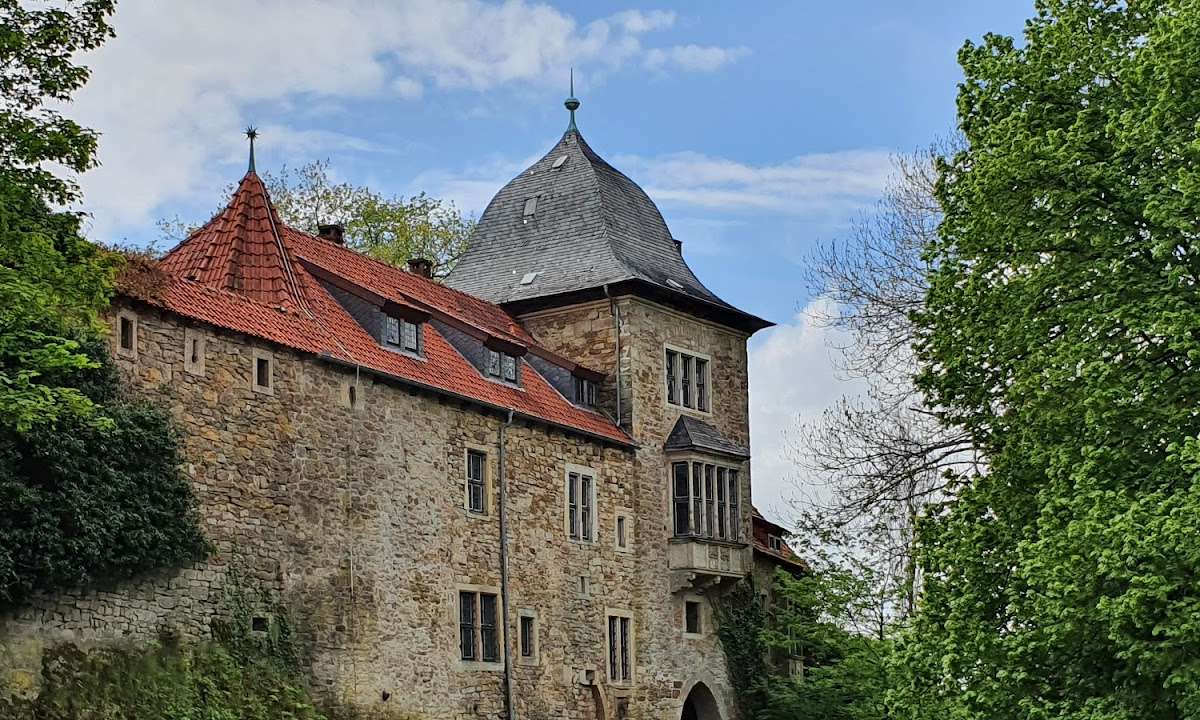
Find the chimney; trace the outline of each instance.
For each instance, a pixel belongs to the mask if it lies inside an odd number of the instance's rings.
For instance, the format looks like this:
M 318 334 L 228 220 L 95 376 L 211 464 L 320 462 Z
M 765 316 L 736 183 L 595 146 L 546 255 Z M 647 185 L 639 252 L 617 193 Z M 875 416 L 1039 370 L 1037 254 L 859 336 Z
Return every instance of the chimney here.
M 318 237 L 331 241 L 339 245 L 344 245 L 344 226 L 340 224 L 322 224 L 318 226 Z
M 432 278 L 432 260 L 425 258 L 415 257 L 408 260 L 408 270 L 412 273 L 427 278 Z

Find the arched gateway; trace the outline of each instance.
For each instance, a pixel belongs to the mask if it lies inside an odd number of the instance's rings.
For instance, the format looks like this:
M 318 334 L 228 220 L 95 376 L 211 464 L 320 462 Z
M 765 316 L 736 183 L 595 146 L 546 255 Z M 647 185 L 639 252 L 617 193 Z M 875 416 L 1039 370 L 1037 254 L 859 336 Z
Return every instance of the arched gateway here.
M 716 701 L 710 689 L 704 683 L 700 682 L 693 687 L 685 700 L 681 715 L 681 720 L 721 720 L 720 712 Z

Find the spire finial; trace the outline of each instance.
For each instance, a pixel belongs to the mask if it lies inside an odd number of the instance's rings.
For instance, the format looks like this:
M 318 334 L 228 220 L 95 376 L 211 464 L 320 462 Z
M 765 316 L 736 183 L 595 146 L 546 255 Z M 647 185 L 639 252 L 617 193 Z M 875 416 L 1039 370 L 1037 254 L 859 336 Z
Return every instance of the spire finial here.
M 247 127 L 244 134 L 249 140 L 249 159 L 248 172 L 256 172 L 255 163 L 254 142 L 259 133 L 253 125 Z
M 570 71 L 570 95 L 564 102 L 565 107 L 569 110 L 570 116 L 568 131 L 577 130 L 575 119 L 575 112 L 579 107 L 581 103 L 578 99 L 574 97 L 573 76 L 573 66 Z

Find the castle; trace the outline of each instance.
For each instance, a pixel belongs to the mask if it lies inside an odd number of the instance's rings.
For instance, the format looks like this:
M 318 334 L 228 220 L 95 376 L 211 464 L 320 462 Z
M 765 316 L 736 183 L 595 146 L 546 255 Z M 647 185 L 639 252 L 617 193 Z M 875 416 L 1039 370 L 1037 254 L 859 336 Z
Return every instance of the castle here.
M 152 637 L 163 627 L 203 638 L 219 605 L 231 557 L 285 601 L 306 644 L 310 675 L 317 692 L 382 717 L 475 718 L 734 718 L 737 714 L 724 656 L 714 628 L 712 599 L 742 576 L 801 563 L 751 506 L 746 341 L 769 323 L 717 298 L 694 276 L 656 206 L 640 187 L 596 155 L 577 130 L 572 97 L 568 130 L 550 151 L 500 190 L 482 215 L 468 249 L 443 285 L 428 277 L 430 265 L 416 260 L 404 271 L 346 249 L 335 226 L 312 236 L 282 224 L 252 163 L 224 210 L 160 260 L 166 285 L 153 294 L 122 292 L 110 311 L 112 355 L 134 387 L 165 402 L 180 425 L 205 533 L 217 549 L 212 559 L 122 587 L 44 599 L 0 622 L 0 672 L 17 679 L 51 643 Z

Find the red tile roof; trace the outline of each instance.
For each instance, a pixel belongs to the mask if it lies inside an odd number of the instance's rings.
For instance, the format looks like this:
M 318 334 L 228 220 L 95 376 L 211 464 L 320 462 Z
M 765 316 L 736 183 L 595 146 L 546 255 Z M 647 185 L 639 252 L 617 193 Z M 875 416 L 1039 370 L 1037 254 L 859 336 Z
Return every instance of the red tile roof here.
M 418 358 L 385 349 L 361 327 L 305 268 L 301 260 L 355 284 L 371 294 L 400 304 L 431 308 L 485 333 L 526 347 L 535 344 L 534 339 L 502 309 L 419 276 L 373 260 L 334 243 L 286 227 L 277 218 L 261 180 L 251 171 L 243 178 L 226 209 L 171 251 L 157 266 L 168 276 L 164 288 L 151 297 L 130 290 L 126 293 L 180 315 L 436 391 L 624 445 L 633 441 L 606 416 L 571 404 L 527 363 L 520 388 L 488 380 L 428 323 L 423 328 L 423 357 Z
M 752 522 L 754 549 L 756 552 L 807 571 L 808 565 L 794 551 L 787 542 L 787 537 L 790 533 L 784 528 L 766 519 L 756 508 L 752 508 Z M 771 548 L 768 539 L 769 534 L 780 538 L 780 546 L 778 550 Z

